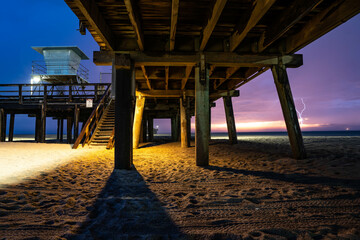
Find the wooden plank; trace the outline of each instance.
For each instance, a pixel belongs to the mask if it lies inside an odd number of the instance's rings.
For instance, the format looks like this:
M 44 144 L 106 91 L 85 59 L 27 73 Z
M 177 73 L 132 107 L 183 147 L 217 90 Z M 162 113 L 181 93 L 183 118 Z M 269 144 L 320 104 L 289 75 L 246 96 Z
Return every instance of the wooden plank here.
M 111 29 L 101 14 L 95 1 L 96 0 L 74 0 L 75 3 L 78 8 L 84 16 L 91 26 L 96 32 L 102 40 L 106 45 L 109 50 L 115 50 L 115 46 L 116 42 L 115 37 Z
M 179 4 L 179 0 L 172 0 L 171 20 L 170 33 L 170 45 L 169 50 L 172 51 L 174 50 L 175 42 L 176 32 L 178 17 Z
M 168 90 L 169 80 L 169 66 L 166 66 L 165 69 L 165 90 Z
M 186 66 L 185 71 L 185 76 L 182 80 L 181 84 L 181 88 L 182 90 L 185 89 L 186 85 L 187 82 L 192 71 L 193 67 L 194 66 L 188 65 L 190 66 Z
M 141 65 L 141 67 L 144 77 L 145 77 L 147 86 L 149 89 L 150 91 L 152 89 L 149 78 L 148 77 L 145 66 L 143 65 Z
M 302 159 L 306 158 L 306 153 L 303 141 L 301 130 L 299 124 L 296 110 L 288 78 L 285 66 L 281 65 L 276 65 L 272 67 L 272 71 L 279 98 L 282 109 L 283 114 L 285 121 L 290 142 L 291 147 L 295 158 L 298 159 Z
M 116 69 L 116 66 L 113 66 L 115 74 L 112 77 L 116 79 L 115 108 L 115 158 L 115 169 L 131 169 L 132 159 L 132 117 L 133 113 L 132 98 L 132 81 L 134 81 L 133 76 L 132 69 Z
M 128 16 L 134 29 L 139 49 L 142 51 L 144 50 L 144 42 L 142 28 L 140 23 L 140 19 L 137 11 L 136 10 L 136 6 L 133 0 L 124 0 L 125 5 L 128 13 Z
M 137 97 L 136 98 L 136 102 L 134 118 L 133 129 L 133 148 L 136 149 L 139 147 L 141 132 L 142 121 L 144 109 L 145 101 L 145 97 L 139 96 Z
M 9 132 L 9 136 L 8 141 L 11 142 L 13 141 L 14 132 L 14 128 L 15 114 L 13 113 L 10 114 L 10 119 Z
M 336 27 L 343 23 L 360 12 L 360 5 L 358 0 L 336 0 L 327 8 L 315 16 L 310 20 L 306 24 L 301 30 L 286 39 L 285 45 L 287 53 L 293 53 L 304 47 Z
M 200 51 L 202 51 L 204 50 L 209 39 L 218 21 L 227 1 L 228 0 L 216 0 L 216 1 L 212 10 L 211 16 L 210 17 L 202 33 L 202 38 L 200 46 Z
M 267 12 L 270 8 L 276 1 L 277 0 L 255 0 L 253 4 L 253 8 L 249 19 L 241 29 L 243 29 L 241 32 L 237 31 L 232 34 L 230 38 L 230 51 L 232 52 L 236 50 L 236 49 L 239 45 L 244 39 L 248 33 L 261 19 Z
M 181 139 L 181 146 L 182 148 L 186 148 L 190 147 L 190 137 L 188 134 L 187 128 L 188 124 L 187 108 L 187 103 L 188 99 L 185 99 L 185 102 L 181 96 L 180 98 L 180 121 Z
M 205 66 L 205 59 L 203 58 L 201 62 L 199 67 L 195 67 L 195 150 L 196 166 L 209 166 L 209 83 L 208 70 Z M 203 72 L 206 74 L 201 74 Z
M 223 97 L 224 106 L 226 119 L 228 132 L 229 140 L 230 144 L 237 144 L 237 138 L 235 121 L 233 109 L 232 101 L 231 97 Z
M 290 7 L 283 10 L 282 14 L 279 14 L 277 18 L 271 21 L 271 24 L 265 32 L 264 41 L 259 47 L 259 52 L 261 52 L 278 39 L 282 36 L 292 27 L 297 23 L 313 9 L 323 1 L 321 0 L 316 1 L 312 0 L 297 0 L 292 3 Z

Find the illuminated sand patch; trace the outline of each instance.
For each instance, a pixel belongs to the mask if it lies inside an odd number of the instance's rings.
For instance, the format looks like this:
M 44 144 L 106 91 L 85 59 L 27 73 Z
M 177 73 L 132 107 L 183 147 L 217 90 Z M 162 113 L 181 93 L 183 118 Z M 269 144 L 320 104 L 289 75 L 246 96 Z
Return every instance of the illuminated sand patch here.
M 72 160 L 72 157 L 77 156 L 84 153 L 85 149 L 73 150 L 69 144 L 55 144 L 33 143 L 7 142 L 2 142 L 0 145 L 0 186 L 6 184 L 16 184 L 28 178 L 34 177 L 44 172 L 48 172 L 61 165 L 67 163 Z

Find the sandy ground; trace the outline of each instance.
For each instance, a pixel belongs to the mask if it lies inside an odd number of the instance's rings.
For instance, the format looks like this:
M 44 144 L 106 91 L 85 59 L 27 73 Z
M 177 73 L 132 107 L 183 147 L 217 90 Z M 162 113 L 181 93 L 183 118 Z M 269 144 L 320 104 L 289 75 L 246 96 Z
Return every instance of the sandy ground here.
M 242 137 L 237 145 L 230 146 L 226 141 L 212 141 L 210 148 L 210 167 L 194 167 L 195 148 L 182 149 L 179 143 L 150 143 L 134 151 L 134 161 L 135 169 L 131 171 L 119 170 L 113 171 L 113 151 L 97 149 L 82 149 L 76 153 L 67 145 L 61 145 L 62 150 L 52 150 L 54 156 L 58 157 L 57 163 L 41 170 L 37 169 L 20 182 L 9 184 L 4 183 L 0 189 L 0 239 L 249 239 L 360 239 L 360 137 L 305 137 L 305 143 L 309 157 L 305 160 L 295 160 L 290 157 L 290 150 L 287 137 Z M 21 158 L 10 149 L 28 148 L 28 161 L 32 161 L 47 145 L 16 143 L 1 143 L 1 159 L 14 160 Z M 67 157 L 59 157 L 59 152 L 63 152 Z M 4 149 L 9 151 L 7 156 L 3 154 Z

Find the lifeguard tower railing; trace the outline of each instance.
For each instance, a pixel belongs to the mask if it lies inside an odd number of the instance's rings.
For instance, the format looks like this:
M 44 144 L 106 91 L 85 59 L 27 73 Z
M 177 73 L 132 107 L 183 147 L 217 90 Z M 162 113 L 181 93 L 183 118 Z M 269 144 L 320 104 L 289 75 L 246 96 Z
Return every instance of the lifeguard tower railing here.
M 89 71 L 86 67 L 81 64 L 77 63 L 73 63 L 67 60 L 62 61 L 60 60 L 52 60 L 54 61 L 46 60 L 37 60 L 32 62 L 32 76 L 36 75 L 40 76 L 40 80 L 55 83 L 58 81 L 65 81 L 67 76 L 70 80 L 71 77 L 75 77 L 77 83 L 87 83 L 89 78 Z
M 93 84 L 88 83 L 84 84 L 0 84 L 0 104 L 10 104 L 33 105 L 42 104 L 45 102 L 50 105 L 53 104 L 67 104 L 71 103 L 86 104 L 86 100 L 91 99 L 94 104 L 96 104 L 110 87 L 110 84 L 106 83 L 99 83 Z

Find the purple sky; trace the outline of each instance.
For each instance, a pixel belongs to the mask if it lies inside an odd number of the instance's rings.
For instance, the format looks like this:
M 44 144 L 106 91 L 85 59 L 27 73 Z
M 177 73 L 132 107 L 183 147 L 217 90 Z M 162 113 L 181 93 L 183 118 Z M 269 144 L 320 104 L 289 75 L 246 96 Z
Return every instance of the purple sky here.
M 296 105 L 299 110 L 303 108 L 301 97 L 306 105 L 306 109 L 302 116 L 304 120 L 302 130 L 360 130 L 360 78 L 358 73 L 360 68 L 360 15 L 358 15 L 298 52 L 304 56 L 304 65 L 297 69 L 289 69 L 288 73 Z M 41 55 L 33 50 L 30 46 L 65 45 L 78 45 L 91 59 L 93 50 L 100 50 L 90 33 L 83 37 L 77 30 L 78 26 L 78 20 L 64 1 L 60 0 L 47 1 L 43 0 L 21 0 L 19 1 L 6 1 L 0 9 L 0 21 L 2 28 L 0 42 L 3 47 L 1 62 L 1 83 L 30 83 L 31 61 L 43 59 Z M 238 131 L 272 131 L 285 130 L 281 110 L 271 72 L 267 72 L 240 88 L 240 97 L 233 99 L 236 122 Z M 216 108 L 212 108 L 212 131 L 226 131 L 226 126 L 222 100 L 218 100 Z M 34 126 L 34 119 L 24 116 L 16 118 L 15 128 L 16 132 L 33 132 Z M 91 61 L 83 62 L 91 71 L 91 83 L 99 80 L 99 72 L 108 70 L 104 68 L 97 68 Z M 163 120 L 154 122 L 160 126 L 160 132 L 169 132 L 169 121 Z M 49 122 L 47 132 L 55 132 L 54 124 Z

